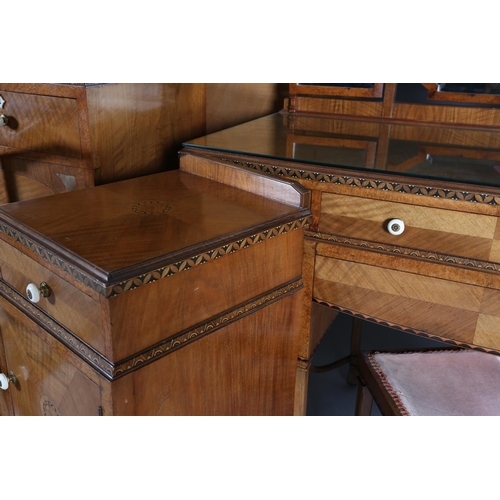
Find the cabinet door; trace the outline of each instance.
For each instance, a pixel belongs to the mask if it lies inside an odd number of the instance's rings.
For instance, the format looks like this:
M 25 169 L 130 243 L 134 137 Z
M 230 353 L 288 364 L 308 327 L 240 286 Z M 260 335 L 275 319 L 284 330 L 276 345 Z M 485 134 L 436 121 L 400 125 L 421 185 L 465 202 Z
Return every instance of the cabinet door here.
M 74 355 L 60 344 L 50 345 L 41 339 L 47 335 L 44 330 L 26 317 L 12 305 L 0 298 L 0 332 L 3 342 L 5 357 L 3 369 L 13 373 L 18 381 L 14 384 L 10 384 L 5 394 L 0 397 L 0 413 L 4 405 L 8 410 L 9 396 L 12 400 L 13 414 L 19 415 L 98 415 L 101 404 L 100 386 L 83 373 L 71 362 Z

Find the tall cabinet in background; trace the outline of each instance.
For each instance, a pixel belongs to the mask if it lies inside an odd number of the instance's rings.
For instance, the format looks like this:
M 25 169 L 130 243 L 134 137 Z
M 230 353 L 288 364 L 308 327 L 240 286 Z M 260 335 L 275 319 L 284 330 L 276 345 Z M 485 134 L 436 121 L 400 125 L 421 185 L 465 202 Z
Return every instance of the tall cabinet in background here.
M 131 83 L 85 84 L 38 84 L 0 83 L 0 204 L 54 194 L 150 174 L 178 167 L 177 153 L 184 141 L 279 110 L 283 104 L 282 89 L 278 84 L 220 84 L 186 83 L 143 84 Z

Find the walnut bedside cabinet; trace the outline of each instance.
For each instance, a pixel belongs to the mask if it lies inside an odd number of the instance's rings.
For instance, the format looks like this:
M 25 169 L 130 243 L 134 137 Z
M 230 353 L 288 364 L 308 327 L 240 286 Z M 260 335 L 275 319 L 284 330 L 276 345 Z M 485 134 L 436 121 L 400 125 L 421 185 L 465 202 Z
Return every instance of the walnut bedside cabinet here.
M 300 322 L 303 304 L 302 261 L 304 228 L 310 221 L 308 191 L 294 181 L 279 179 L 229 166 L 217 169 L 215 180 L 181 170 L 160 173 L 48 197 L 6 204 L 0 208 L 0 369 L 0 415 L 293 415 Z

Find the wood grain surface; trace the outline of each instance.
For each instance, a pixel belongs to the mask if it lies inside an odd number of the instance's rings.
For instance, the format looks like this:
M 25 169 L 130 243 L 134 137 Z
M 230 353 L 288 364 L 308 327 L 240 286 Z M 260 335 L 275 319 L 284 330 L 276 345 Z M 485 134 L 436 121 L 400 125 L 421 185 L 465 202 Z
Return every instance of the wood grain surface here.
M 207 336 L 200 340 L 114 382 L 113 413 L 123 415 L 292 415 L 294 410 L 295 387 L 297 358 L 298 330 L 292 326 L 300 319 L 301 291 Z M 140 392 L 133 389 L 141 386 Z
M 493 216 L 465 213 L 458 213 L 453 211 L 384 201 L 363 199 L 362 198 L 324 193 L 322 197 L 319 231 L 329 233 L 400 246 L 423 249 L 431 251 L 483 260 L 493 260 L 492 257 L 497 257 L 498 243 L 493 249 L 493 243 L 498 233 L 497 227 L 499 218 Z M 403 220 L 406 228 L 401 235 L 391 235 L 387 229 L 388 222 L 395 218 Z
M 0 329 L 7 362 L 7 369 L 15 374 L 18 383 L 10 385 L 7 391 L 12 399 L 15 416 L 54 415 L 97 415 L 100 404 L 100 386 L 90 379 L 72 363 L 72 356 L 66 352 L 64 355 L 47 345 L 38 334 L 42 330 L 4 300 L 0 298 Z
M 84 341 L 99 351 L 104 353 L 103 332 L 103 324 L 100 303 L 74 287 L 66 281 L 57 276 L 25 255 L 13 248 L 3 241 L 0 241 L 0 265 L 2 280 L 18 291 L 21 295 L 26 296 L 26 287 L 30 284 L 35 284 L 38 288 L 41 282 L 46 282 L 51 290 L 50 296 L 46 298 L 42 297 L 37 306 L 72 331 Z

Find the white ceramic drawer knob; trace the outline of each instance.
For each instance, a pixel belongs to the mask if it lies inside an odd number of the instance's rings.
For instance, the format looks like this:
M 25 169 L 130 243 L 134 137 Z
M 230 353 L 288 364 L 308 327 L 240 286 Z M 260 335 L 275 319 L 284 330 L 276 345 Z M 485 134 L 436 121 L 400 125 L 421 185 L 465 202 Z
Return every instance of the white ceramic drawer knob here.
M 29 300 L 34 303 L 38 303 L 41 297 L 46 297 L 50 296 L 50 289 L 46 283 L 42 282 L 39 287 L 32 283 L 29 284 L 26 288 L 26 294 Z
M 17 380 L 13 372 L 9 372 L 7 376 L 6 374 L 0 373 L 0 389 L 5 390 L 9 389 L 8 388 L 10 383 L 14 384 L 18 381 Z
M 388 224 L 387 228 L 390 234 L 395 235 L 399 235 L 403 233 L 405 229 L 405 225 L 403 221 L 400 219 L 391 219 Z
M 5 126 L 8 124 L 8 117 L 6 115 L 2 114 L 0 114 L 0 127 Z

